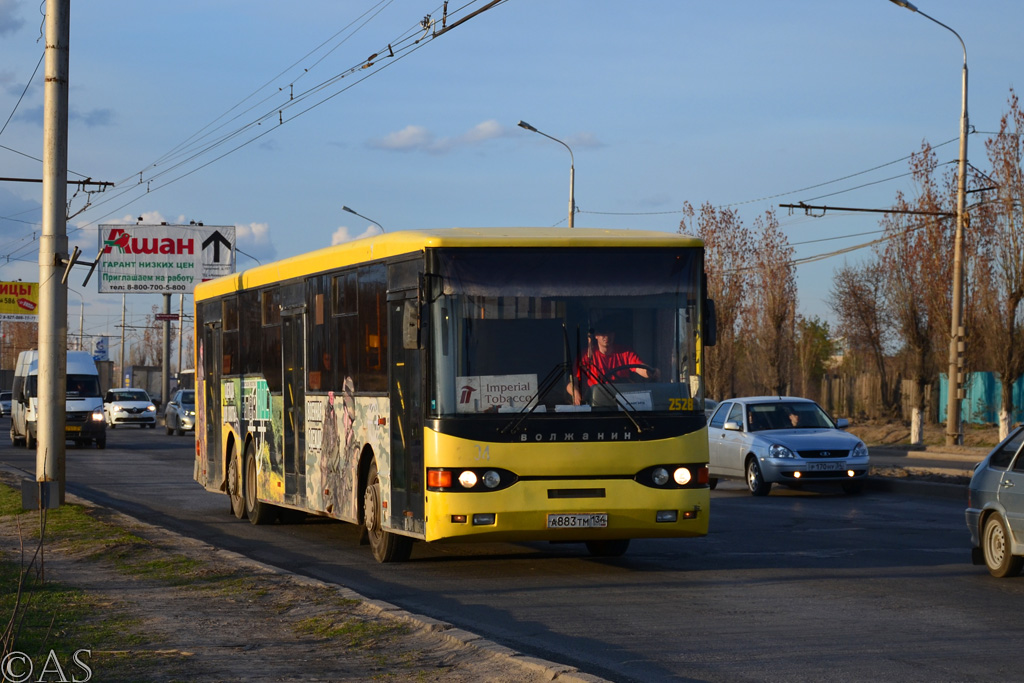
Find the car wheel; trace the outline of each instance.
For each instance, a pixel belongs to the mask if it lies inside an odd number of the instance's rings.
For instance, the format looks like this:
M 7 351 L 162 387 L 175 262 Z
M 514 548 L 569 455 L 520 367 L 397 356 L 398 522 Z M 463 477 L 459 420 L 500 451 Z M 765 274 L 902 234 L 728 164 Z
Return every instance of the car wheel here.
M 391 533 L 383 529 L 383 506 L 377 465 L 375 459 L 371 464 L 367 479 L 367 484 L 364 494 L 364 525 L 374 558 L 380 563 L 401 562 L 406 560 L 411 556 L 412 542 L 411 538 Z
M 628 549 L 630 543 L 630 539 L 616 539 L 612 540 L 598 540 L 584 542 L 589 553 L 595 557 L 619 557 L 625 554 Z
M 109 422 L 111 423 L 108 423 L 108 427 L 113 430 L 114 428 L 115 430 L 116 426 L 113 422 Z
M 277 516 L 278 510 L 272 505 L 259 501 L 257 493 L 257 471 L 255 450 L 251 442 L 246 449 L 246 466 L 244 484 L 246 514 L 250 522 L 255 525 L 263 525 L 273 522 Z
M 185 430 L 181 427 L 179 423 L 175 430 L 175 434 L 178 436 L 182 436 L 185 434 Z
M 982 536 L 982 548 L 986 566 L 992 576 L 999 578 L 1017 576 L 1024 565 L 1024 557 L 1011 555 L 1011 546 L 1009 533 L 1004 520 L 1000 514 L 994 513 L 986 520 Z
M 166 434 L 168 435 L 172 435 L 174 430 L 172 425 L 169 419 L 165 417 L 165 424 Z
M 30 450 L 35 449 L 36 445 L 36 439 L 29 430 L 26 434 L 25 441 L 26 448 Z
M 746 468 L 746 479 L 749 490 L 755 496 L 765 496 L 769 494 L 772 484 L 764 480 L 756 458 L 751 456 L 748 460 Z
M 715 490 L 718 484 L 719 479 L 715 477 L 711 477 L 708 481 L 709 488 L 712 490 Z

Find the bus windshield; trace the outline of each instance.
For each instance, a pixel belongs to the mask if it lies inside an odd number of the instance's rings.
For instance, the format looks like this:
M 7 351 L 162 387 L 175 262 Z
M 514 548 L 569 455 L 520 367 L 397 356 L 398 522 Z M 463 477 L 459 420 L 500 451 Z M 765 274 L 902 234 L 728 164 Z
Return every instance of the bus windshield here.
M 701 255 L 698 250 L 682 248 L 563 248 L 547 249 L 435 249 L 428 285 L 432 360 L 430 413 L 436 416 L 470 416 L 488 413 L 555 413 L 625 411 L 703 411 L 703 389 L 700 377 Z

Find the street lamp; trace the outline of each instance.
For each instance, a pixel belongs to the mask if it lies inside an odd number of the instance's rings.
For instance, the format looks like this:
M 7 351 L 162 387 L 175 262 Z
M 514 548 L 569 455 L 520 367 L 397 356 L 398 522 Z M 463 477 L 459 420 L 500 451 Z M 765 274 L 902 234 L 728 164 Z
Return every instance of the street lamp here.
M 342 206 L 342 210 L 352 214 L 364 219 L 377 226 L 384 234 L 386 231 L 380 224 L 373 220 L 361 214 L 346 206 Z
M 924 13 L 911 3 L 904 0 L 891 0 L 894 4 L 919 14 L 953 33 L 960 42 L 963 52 L 962 85 L 962 112 L 960 126 L 957 207 L 954 251 L 951 322 L 948 375 L 946 437 L 946 445 L 963 444 L 960 409 L 964 345 L 963 308 L 963 240 L 966 218 L 966 180 L 968 113 L 968 72 L 966 47 L 962 39 L 955 30 Z
M 575 202 L 574 204 L 574 157 L 571 149 L 565 142 L 544 133 L 524 121 L 520 120 L 518 126 L 532 132 L 537 133 L 554 141 L 562 145 L 569 151 L 571 163 L 570 168 L 570 187 L 569 202 L 568 227 L 573 229 L 574 225 Z

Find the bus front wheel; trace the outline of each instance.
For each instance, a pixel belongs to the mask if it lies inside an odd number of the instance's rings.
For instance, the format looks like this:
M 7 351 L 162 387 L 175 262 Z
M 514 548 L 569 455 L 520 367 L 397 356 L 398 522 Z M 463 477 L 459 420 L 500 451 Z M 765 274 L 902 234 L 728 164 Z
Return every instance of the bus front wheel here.
M 375 460 L 371 463 L 367 478 L 367 484 L 364 494 L 364 525 L 373 556 L 380 563 L 401 562 L 409 559 L 411 554 L 412 542 L 411 538 L 391 533 L 383 529 L 383 509 L 378 469 Z
M 248 519 L 253 525 L 263 525 L 274 521 L 277 516 L 277 509 L 270 504 L 259 501 L 257 489 L 257 474 L 256 459 L 253 445 L 250 443 L 246 450 L 246 474 L 244 482 L 245 500 L 245 506 Z

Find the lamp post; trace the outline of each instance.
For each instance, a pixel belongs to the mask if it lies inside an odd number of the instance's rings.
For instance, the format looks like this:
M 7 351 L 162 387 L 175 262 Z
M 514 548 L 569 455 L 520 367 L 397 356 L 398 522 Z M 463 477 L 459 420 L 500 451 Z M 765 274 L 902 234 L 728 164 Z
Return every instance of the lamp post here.
M 377 226 L 384 234 L 386 231 L 380 224 L 373 220 L 361 214 L 346 206 L 342 206 L 343 211 L 350 213 L 370 222 L 372 224 Z
M 574 158 L 571 148 L 564 142 L 547 134 L 540 131 L 531 125 L 524 121 L 520 120 L 518 126 L 532 132 L 536 133 L 561 144 L 569 151 L 571 163 L 570 168 L 569 210 L 568 217 L 568 227 L 573 229 L 574 225 L 575 202 L 574 204 Z
M 966 218 L 966 175 L 968 120 L 968 71 L 966 47 L 963 40 L 955 30 L 924 13 L 911 3 L 904 0 L 890 0 L 896 5 L 917 13 L 953 33 L 960 43 L 963 51 L 962 86 L 962 111 L 960 125 L 957 204 L 953 270 L 951 324 L 949 355 L 947 397 L 946 445 L 962 444 L 963 439 L 960 410 L 964 346 L 963 305 L 964 294 L 963 253 L 963 241 Z

